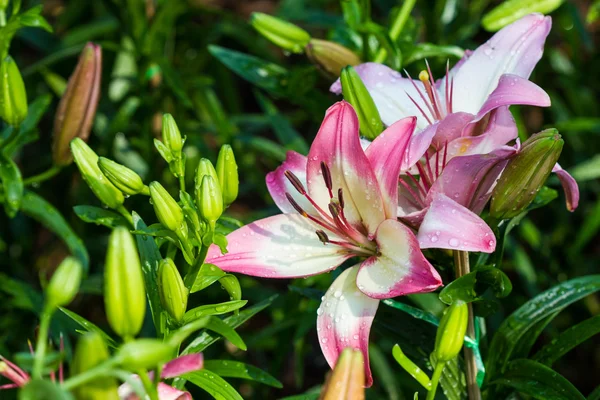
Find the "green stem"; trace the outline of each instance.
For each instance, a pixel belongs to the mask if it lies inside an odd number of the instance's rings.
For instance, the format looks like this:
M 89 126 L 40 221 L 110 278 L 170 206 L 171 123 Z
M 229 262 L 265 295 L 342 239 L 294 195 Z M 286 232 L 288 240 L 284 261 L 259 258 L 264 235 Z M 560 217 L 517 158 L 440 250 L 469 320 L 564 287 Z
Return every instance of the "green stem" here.
M 146 370 L 142 370 L 138 372 L 139 377 L 143 384 L 147 394 L 149 396 L 150 400 L 159 400 L 157 389 L 153 382 L 149 379 L 148 374 Z
M 20 131 L 20 127 L 18 126 L 14 126 L 8 138 L 1 143 L 0 144 L 0 152 L 1 152 L 11 144 L 11 142 L 15 140 L 18 135 Z
M 111 368 L 116 364 L 116 359 L 113 358 L 99 364 L 92 368 L 74 376 L 64 381 L 61 386 L 66 390 L 71 390 L 76 387 L 86 383 L 94 379 L 105 376 L 108 376 L 112 374 Z
M 389 35 L 393 42 L 397 40 L 405 25 L 411 12 L 415 5 L 416 0 L 405 0 L 401 8 L 395 17 L 389 30 Z M 387 57 L 387 52 L 385 49 L 381 48 L 378 52 L 373 62 L 381 63 L 385 61 Z
M 41 316 L 36 347 L 34 358 L 34 364 L 32 374 L 34 378 L 41 378 L 43 370 L 43 362 L 46 350 L 48 338 L 48 334 L 51 318 L 54 311 L 44 306 Z
M 57 174 L 62 170 L 62 166 L 53 165 L 52 167 L 45 171 L 37 175 L 27 178 L 23 181 L 23 185 L 26 186 L 38 184 L 49 179 L 53 177 Z
M 432 376 L 431 383 L 431 387 L 427 395 L 426 400 L 433 400 L 435 397 L 437 389 L 438 384 L 445 365 L 445 362 L 438 362 L 435 367 L 434 372 Z
M 467 382 L 468 398 L 470 400 L 481 400 L 481 391 L 477 383 L 477 364 L 474 352 L 471 348 L 464 346 L 465 372 Z M 470 271 L 469 256 L 468 252 L 455 250 L 454 252 L 455 270 L 456 279 L 469 273 Z M 468 305 L 468 322 L 466 336 L 474 340 L 475 338 L 475 332 L 473 308 L 471 302 Z
M 183 192 L 185 192 L 186 188 L 185 183 L 185 177 L 182 175 L 179 176 L 179 180 L 180 190 Z
M 6 13 L 4 9 L 1 9 L 0 12 L 0 27 L 4 27 L 6 24 Z
M 131 226 L 135 228 L 133 220 L 131 215 L 123 205 L 120 205 L 116 210 L 124 217 L 125 217 L 128 222 L 129 222 Z
M 200 268 L 204 262 L 205 259 L 208 252 L 209 246 L 203 245 L 202 244 L 200 252 L 190 270 L 186 275 L 184 281 L 186 287 L 187 287 L 190 291 L 196 279 L 199 272 Z

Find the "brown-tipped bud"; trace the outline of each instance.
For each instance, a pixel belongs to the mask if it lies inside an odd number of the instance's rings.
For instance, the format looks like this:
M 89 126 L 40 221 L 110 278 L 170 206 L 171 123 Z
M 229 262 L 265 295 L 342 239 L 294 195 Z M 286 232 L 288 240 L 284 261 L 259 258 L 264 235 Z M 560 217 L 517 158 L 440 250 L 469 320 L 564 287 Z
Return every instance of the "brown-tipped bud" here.
M 320 165 L 323 177 L 323 179 L 327 188 L 331 191 L 333 186 L 332 181 L 331 173 L 329 168 L 326 163 L 322 161 Z
M 293 198 L 290 194 L 286 192 L 286 194 L 285 194 L 287 199 L 294 209 L 299 213 L 304 216 L 307 216 L 307 214 L 301 207 Z
M 305 195 L 306 191 L 303 185 L 299 179 L 294 173 L 289 170 L 285 170 L 284 174 L 289 181 L 300 194 Z
M 73 162 L 69 147 L 70 142 L 77 137 L 87 141 L 96 111 L 99 99 L 101 74 L 101 46 L 89 43 L 84 47 L 75 70 L 69 79 L 67 87 L 62 97 L 57 110 L 54 123 L 52 151 L 54 163 L 58 165 L 67 165 Z
M 348 65 L 353 66 L 359 65 L 361 63 L 361 59 L 353 52 L 349 49 L 337 43 L 329 41 L 316 39 L 311 39 L 306 48 L 306 52 L 311 61 L 324 69 L 325 71 L 334 76 L 340 76 L 341 70 Z
M 322 230 L 317 230 L 316 233 L 319 239 L 323 244 L 327 244 L 329 241 L 328 235 Z
M 340 399 L 351 400 L 363 400 L 365 397 L 365 381 L 364 360 L 362 352 L 358 350 L 350 348 L 345 348 L 340 355 L 336 363 L 334 370 L 325 383 L 321 392 L 319 400 L 336 400 Z

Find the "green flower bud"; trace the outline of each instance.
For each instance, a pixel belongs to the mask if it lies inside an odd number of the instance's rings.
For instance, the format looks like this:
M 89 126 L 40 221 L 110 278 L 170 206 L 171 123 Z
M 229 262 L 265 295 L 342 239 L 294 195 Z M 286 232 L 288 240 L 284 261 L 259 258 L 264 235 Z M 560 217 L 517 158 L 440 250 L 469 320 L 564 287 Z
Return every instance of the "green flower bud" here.
M 360 131 L 363 136 L 370 140 L 375 139 L 383 130 L 383 124 L 379 113 L 372 98 L 358 74 L 352 67 L 349 66 L 342 69 L 341 78 L 342 92 L 345 100 L 351 104 L 356 112 L 359 120 Z
M 522 212 L 532 202 L 551 172 L 561 153 L 564 142 L 556 129 L 548 129 L 532 136 L 524 142 L 520 151 L 508 163 L 493 191 L 490 208 L 490 215 L 495 218 L 505 219 L 514 217 Z
M 28 110 L 26 93 L 23 80 L 17 65 L 11 57 L 7 56 L 0 65 L 0 117 L 10 125 L 15 126 L 19 126 L 23 121 L 27 115 Z
M 99 100 L 100 92 L 102 55 L 100 46 L 89 42 L 84 48 L 79 58 L 78 64 L 70 77 L 65 91 L 59 103 L 54 122 L 52 150 L 53 160 L 56 165 L 68 165 L 73 161 L 69 148 L 69 144 L 74 138 L 78 137 L 86 141 L 89 136 Z
M 150 183 L 149 187 L 151 199 L 156 216 L 162 224 L 170 230 L 176 232 L 181 229 L 184 221 L 182 209 L 172 196 L 164 188 L 160 183 L 155 181 L 155 182 Z
M 107 319 L 114 332 L 123 338 L 131 338 L 138 334 L 142 326 L 146 310 L 146 295 L 140 260 L 134 239 L 129 231 L 124 227 L 118 227 L 110 234 L 104 276 L 104 296 Z
M 158 273 L 158 286 L 162 304 L 172 318 L 179 322 L 182 320 L 187 308 L 187 304 L 189 292 L 185 286 L 181 276 L 177 268 L 171 259 L 168 258 L 161 261 Z
M 319 398 L 323 400 L 335 400 L 339 399 L 354 400 L 364 400 L 365 396 L 365 382 L 364 359 L 361 351 L 348 347 L 343 350 L 338 359 L 331 375 L 324 384 Z
M 154 368 L 170 360 L 174 354 L 174 347 L 170 344 L 157 339 L 139 339 L 123 345 L 116 354 L 116 358 L 121 366 L 132 371 L 143 369 L 149 369 Z
M 195 184 L 198 188 L 201 185 L 203 177 L 206 175 L 212 176 L 216 181 L 220 182 L 216 171 L 211 161 L 205 158 L 201 158 L 199 162 L 197 169 L 196 168 Z
M 68 305 L 75 297 L 79 289 L 82 277 L 83 268 L 80 262 L 76 259 L 72 257 L 68 257 L 63 260 L 54 273 L 45 291 L 46 295 L 47 306 L 53 309 L 57 307 Z
M 203 178 L 200 189 L 196 191 L 196 199 L 200 215 L 207 222 L 214 228 L 215 222 L 221 215 L 223 211 L 223 199 L 218 182 L 210 175 L 205 175 Z
M 163 141 L 166 146 L 177 159 L 177 154 L 180 154 L 183 147 L 183 140 L 177 125 L 174 119 L 171 114 L 164 114 L 162 121 L 162 137 Z
M 122 192 L 109 181 L 104 175 L 98 166 L 98 156 L 81 138 L 75 138 L 71 143 L 71 150 L 76 163 L 84 179 L 99 200 L 103 202 L 108 207 L 113 209 L 117 208 L 123 204 L 124 198 Z
M 250 23 L 259 33 L 272 42 L 283 49 L 293 53 L 302 53 L 311 38 L 309 33 L 297 26 L 291 23 L 273 16 L 256 12 L 251 15 Z
M 306 52 L 311 61 L 322 68 L 327 72 L 335 77 L 340 76 L 342 69 L 348 65 L 355 66 L 361 63 L 361 59 L 353 52 L 349 49 L 337 43 L 329 41 L 317 39 L 311 39 L 306 48 Z
M 99 168 L 108 179 L 113 184 L 126 195 L 134 195 L 140 193 L 149 194 L 149 190 L 147 186 L 145 186 L 140 176 L 132 170 L 116 162 L 100 156 L 98 163 Z
M 8 5 L 8 1 L 10 0 L 0 0 L 0 10 L 2 10 L 2 11 L 6 9 Z
M 89 332 L 79 338 L 71 366 L 71 375 L 73 376 L 84 372 L 96 366 L 109 358 L 109 353 L 106 345 L 100 334 L 93 332 Z M 117 382 L 112 378 L 98 378 L 74 389 L 73 392 L 78 400 L 119 400 Z
M 437 330 L 434 353 L 437 362 L 446 362 L 451 360 L 456 357 L 461 350 L 466 332 L 468 320 L 468 305 L 463 302 L 456 302 L 451 305 L 445 310 Z
M 223 203 L 225 208 L 235 201 L 238 195 L 239 185 L 238 167 L 235 158 L 232 148 L 228 145 L 223 145 L 220 150 L 217 161 L 216 168 L 218 178 L 223 198 Z

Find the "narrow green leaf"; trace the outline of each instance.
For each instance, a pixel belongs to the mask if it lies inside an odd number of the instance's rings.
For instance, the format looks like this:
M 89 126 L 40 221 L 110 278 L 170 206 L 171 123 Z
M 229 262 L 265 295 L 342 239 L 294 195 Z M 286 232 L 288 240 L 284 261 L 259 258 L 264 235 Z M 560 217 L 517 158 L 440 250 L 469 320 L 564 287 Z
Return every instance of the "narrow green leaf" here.
M 9 158 L 19 149 L 26 144 L 34 140 L 37 135 L 37 126 L 40 120 L 47 110 L 52 100 L 52 97 L 49 93 L 38 97 L 28 105 L 28 111 L 27 115 L 19 128 L 19 132 L 15 140 L 6 146 L 5 153 Z M 9 136 L 14 128 L 10 127 L 6 132 Z
M 278 388 L 282 388 L 284 386 L 278 380 L 268 373 L 256 367 L 238 361 L 222 360 L 208 360 L 204 362 L 204 368 L 213 372 L 222 377 L 229 377 L 245 379 L 254 381 Z
M 482 20 L 482 26 L 489 31 L 496 31 L 513 22 L 527 15 L 535 12 L 540 13 L 547 14 L 558 8 L 565 0 L 506 0 L 498 6 L 493 9 L 484 16 Z
M 75 234 L 62 215 L 48 202 L 33 192 L 25 191 L 21 205 L 21 211 L 44 225 L 48 229 L 58 235 L 65 243 L 74 257 L 80 261 L 86 273 L 89 265 L 89 258 L 87 250 L 83 244 L 82 240 Z
M 7 214 L 11 219 L 15 216 L 20 208 L 21 202 L 22 201 L 24 188 L 20 170 L 16 164 L 11 159 L 0 153 L 0 177 L 4 190 L 4 206 Z
M 241 288 L 239 281 L 235 275 L 228 274 L 219 279 L 220 283 L 223 287 L 229 294 L 231 300 L 241 300 L 242 293 Z
M 235 330 L 234 328 L 230 326 L 223 320 L 215 316 L 211 316 L 208 323 L 207 322 L 206 328 L 212 331 L 217 333 L 222 336 L 228 340 L 237 347 L 245 351 L 247 350 L 247 347 L 243 340 Z
M 126 219 L 118 213 L 98 207 L 92 206 L 81 205 L 73 207 L 73 210 L 78 217 L 85 222 L 105 226 L 112 229 L 118 226 L 123 226 L 128 227 L 129 225 Z
M 489 288 L 492 290 L 495 297 L 499 298 L 506 297 L 512 290 L 512 285 L 509 278 L 502 271 L 494 267 L 486 266 L 481 267 L 476 270 L 457 279 L 446 286 L 441 292 L 439 296 L 440 300 L 449 305 L 456 301 L 471 302 L 479 300 Z
M 243 400 L 240 394 L 228 383 L 216 374 L 206 369 L 201 370 L 183 375 L 182 377 L 206 391 L 217 400 Z
M 545 400 L 585 400 L 585 398 L 567 379 L 550 368 L 533 360 L 523 359 L 517 359 L 508 364 L 505 372 L 498 378 L 491 382 L 491 385 L 506 385 L 516 390 L 521 393 L 531 396 L 536 399 Z
M 571 327 L 563 332 L 549 344 L 545 346 L 534 355 L 533 359 L 545 365 L 550 366 L 568 352 L 580 344 L 596 334 L 600 333 L 600 315 L 597 315 Z
M 108 345 L 113 348 L 116 348 L 117 346 L 116 342 L 105 332 L 100 328 L 98 326 L 77 314 L 63 307 L 58 307 L 62 312 L 70 318 L 77 323 L 88 332 L 94 332 L 100 334 L 107 344 Z
M 74 398 L 68 391 L 64 390 L 58 385 L 48 380 L 32 379 L 19 391 L 18 398 L 20 400 L 74 400 Z
M 194 293 L 204 289 L 226 275 L 226 273 L 216 266 L 212 264 L 206 263 L 200 267 L 199 272 L 193 285 L 190 291 L 192 293 Z
M 244 306 L 247 302 L 247 300 L 236 300 L 215 304 L 204 305 L 194 308 L 186 312 L 183 319 L 185 323 L 187 323 L 204 316 L 211 315 L 219 315 L 227 313 L 238 309 Z

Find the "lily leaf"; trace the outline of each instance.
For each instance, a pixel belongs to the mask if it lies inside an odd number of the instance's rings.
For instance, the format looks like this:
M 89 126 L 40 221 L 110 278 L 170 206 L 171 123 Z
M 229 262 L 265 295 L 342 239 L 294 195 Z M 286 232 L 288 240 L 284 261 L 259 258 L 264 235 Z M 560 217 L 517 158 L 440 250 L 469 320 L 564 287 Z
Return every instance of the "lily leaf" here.
M 0 177 L 4 190 L 4 206 L 7 214 L 11 219 L 16 215 L 20 207 L 23 196 L 23 191 L 24 191 L 21 173 L 17 165 L 9 158 L 2 154 L 0 154 Z
M 207 392 L 216 399 L 231 400 L 243 400 L 242 396 L 229 384 L 218 375 L 206 369 L 201 370 L 183 375 L 182 377 L 201 388 Z
M 204 362 L 204 368 L 209 370 L 223 377 L 229 377 L 245 379 L 259 382 L 277 388 L 281 388 L 284 386 L 278 380 L 268 373 L 256 367 L 238 361 L 222 360 L 208 360 Z
M 199 272 L 193 285 L 189 293 L 194 293 L 204 289 L 226 275 L 226 273 L 219 268 L 213 264 L 205 263 L 200 268 Z
M 442 290 L 439 296 L 440 300 L 449 305 L 458 300 L 465 302 L 471 302 L 480 300 L 485 292 L 491 288 L 495 297 L 500 298 L 506 297 L 512 291 L 512 285 L 508 277 L 500 269 L 493 267 L 487 266 L 480 268 L 453 281 Z
M 489 31 L 496 31 L 525 16 L 534 12 L 547 14 L 558 8 L 565 0 L 507 0 L 486 14 L 482 20 L 482 26 Z
M 92 332 L 97 333 L 105 340 L 106 344 L 113 348 L 117 347 L 116 343 L 109 335 L 96 325 L 86 319 L 75 313 L 65 308 L 59 307 L 62 312 L 78 324 L 88 332 Z
M 98 207 L 92 206 L 81 205 L 73 207 L 75 214 L 84 222 L 105 226 L 112 229 L 121 226 L 129 227 L 129 225 L 123 216 L 115 212 Z
M 235 300 L 217 304 L 213 304 L 203 305 L 192 309 L 186 312 L 183 319 L 186 324 L 194 320 L 204 316 L 211 315 L 218 315 L 227 313 L 238 309 L 244 306 L 247 302 L 247 300 Z

